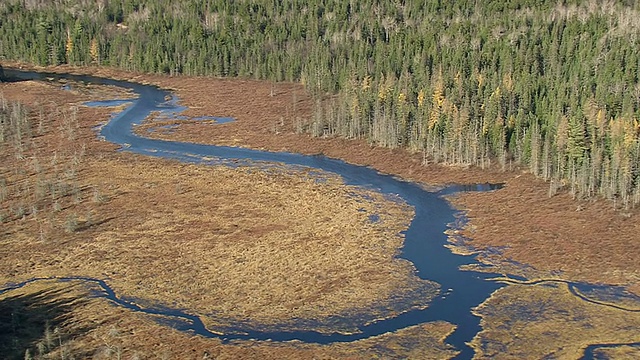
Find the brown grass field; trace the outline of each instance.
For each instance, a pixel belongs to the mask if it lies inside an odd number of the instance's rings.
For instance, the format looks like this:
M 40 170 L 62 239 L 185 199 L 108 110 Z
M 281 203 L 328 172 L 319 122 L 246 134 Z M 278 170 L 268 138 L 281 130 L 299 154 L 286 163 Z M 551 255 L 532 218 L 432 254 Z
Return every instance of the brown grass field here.
M 496 291 L 491 297 L 475 310 L 476 314 L 482 317 L 483 330 L 471 341 L 478 358 L 503 359 L 540 359 L 544 358 L 573 359 L 582 358 L 584 350 L 590 344 L 629 343 L 638 341 L 638 330 L 640 326 L 640 311 L 627 311 L 604 305 L 585 302 L 569 292 L 566 283 L 546 283 L 537 285 L 511 285 Z M 621 347 L 616 350 L 623 354 L 632 352 L 626 347 Z
M 0 92 L 6 100 L 29 105 L 30 134 L 16 141 L 16 134 L 8 135 L 1 152 L 3 186 L 0 284 L 20 282 L 34 277 L 78 275 L 106 279 L 118 294 L 144 300 L 143 305 L 177 306 L 199 315 L 211 330 L 240 321 L 267 328 L 277 325 L 294 326 L 298 319 L 319 322 L 312 330 L 351 333 L 355 327 L 337 327 L 326 321 L 330 315 L 355 315 L 371 321 L 416 307 L 424 307 L 438 291 L 438 285 L 415 277 L 412 264 L 396 257 L 403 241 L 401 234 L 412 217 L 412 209 L 398 200 L 343 184 L 337 176 L 275 166 L 262 169 L 242 167 L 200 166 L 115 152 L 115 146 L 98 140 L 93 128 L 107 120 L 111 110 L 81 107 L 83 101 L 123 95 L 112 88 L 97 88 L 71 83 L 72 91 L 61 90 L 61 83 L 28 81 L 0 85 Z M 431 343 L 430 348 L 412 347 L 412 351 L 449 353 L 441 342 L 453 327 L 437 323 L 406 329 L 402 333 L 359 342 L 363 348 L 378 347 L 381 339 L 397 339 L 388 343 L 399 351 L 410 351 L 392 343 L 407 341 Z M 54 292 L 52 303 L 71 295 L 33 284 L 22 290 Z M 131 344 L 139 353 L 149 355 L 149 343 Z M 86 321 L 74 309 L 69 316 L 73 323 Z M 87 349 L 95 348 L 83 336 L 74 336 Z M 66 325 L 66 334 L 76 334 L 79 326 Z M 347 352 L 350 347 L 338 345 L 317 350 L 340 348 Z M 105 305 L 106 301 L 95 299 L 87 303 Z M 16 291 L 9 291 L 2 298 L 16 297 Z M 159 327 L 147 318 L 145 326 Z M 374 214 L 380 219 L 373 223 L 368 217 Z M 104 313 L 123 312 L 112 308 Z
M 10 312 L 24 318 L 21 328 L 33 328 L 42 332 L 35 340 L 31 355 L 37 359 L 41 348 L 46 359 L 74 358 L 79 359 L 89 358 L 96 359 L 357 359 L 390 358 L 439 359 L 455 357 L 456 351 L 443 343 L 444 338 L 456 327 L 444 322 L 433 322 L 403 329 L 399 331 L 349 343 L 339 343 L 328 345 L 319 345 L 290 342 L 283 343 L 269 342 L 240 341 L 223 344 L 219 339 L 209 339 L 177 331 L 157 323 L 148 316 L 144 316 L 113 306 L 105 300 L 87 296 L 88 287 L 84 284 L 75 282 L 63 283 L 57 282 L 41 283 L 26 286 L 0 297 L 1 316 Z M 24 359 L 24 354 L 12 354 L 9 349 L 0 347 L 4 358 Z M 55 314 L 58 320 L 45 324 L 43 317 Z M 0 340 L 12 340 L 10 331 L 0 334 Z
M 116 291 L 160 304 L 170 304 L 194 310 L 211 328 L 247 318 L 264 325 L 285 324 L 292 318 L 316 319 L 386 306 L 390 295 L 423 293 L 433 297 L 436 285 L 417 279 L 410 264 L 394 257 L 404 240 L 399 234 L 411 219 L 412 210 L 402 203 L 346 186 L 328 173 L 326 182 L 316 182 L 303 172 L 284 169 L 264 170 L 187 165 L 114 151 L 116 146 L 97 140 L 93 127 L 107 120 L 112 110 L 80 107 L 85 100 L 127 96 L 113 88 L 73 86 L 73 91 L 61 91 L 59 83 L 23 82 L 0 85 L 0 93 L 9 101 L 19 101 L 41 112 L 34 117 L 34 136 L 17 157 L 15 145 L 2 145 L 0 174 L 9 186 L 2 202 L 0 284 L 40 276 L 84 275 L 107 279 Z M 46 68 L 46 71 L 86 73 L 153 84 L 175 91 L 190 116 L 231 116 L 237 121 L 226 124 L 152 119 L 137 130 L 148 136 L 196 142 L 325 155 L 374 168 L 431 186 L 453 183 L 505 182 L 505 187 L 497 192 L 456 194 L 450 201 L 468 213 L 469 224 L 459 232 L 483 262 L 495 265 L 499 271 L 515 273 L 524 271 L 511 262 L 527 264 L 526 275 L 535 278 L 550 277 L 623 285 L 640 295 L 640 228 L 636 210 L 622 211 L 605 201 L 577 201 L 564 193 L 548 198 L 548 185 L 517 169 L 504 171 L 422 164 L 421 154 L 372 147 L 362 140 L 312 138 L 296 130 L 310 115 L 310 103 L 300 85 L 226 79 L 171 77 L 123 73 L 112 69 Z M 205 353 L 217 358 L 447 358 L 456 354 L 442 342 L 453 329 L 451 324 L 431 323 L 349 344 L 321 345 L 236 342 L 229 344 L 180 333 L 99 299 L 77 300 L 87 289 L 53 283 L 34 285 L 1 296 L 5 299 L 43 293 L 48 300 L 74 304 L 58 330 L 67 337 L 52 352 L 69 351 L 82 357 L 111 358 L 202 358 Z M 497 293 L 478 309 L 486 329 L 479 337 L 502 339 L 507 335 L 491 332 L 500 319 L 487 312 L 498 300 L 512 302 L 520 294 L 533 299 L 554 298 L 554 306 L 574 308 L 588 315 L 598 311 L 570 300 L 563 289 L 509 286 Z M 589 335 L 571 335 L 578 345 L 603 339 Z M 629 335 L 613 327 L 602 335 L 624 339 Z M 168 123 L 180 125 L 171 131 L 148 132 Z M 487 256 L 483 248 L 504 247 L 502 254 Z M 506 344 L 516 353 L 523 345 L 516 339 Z M 370 223 L 368 214 L 380 214 L 381 222 Z M 635 350 L 622 348 L 601 351 L 630 353 Z M 526 330 L 526 338 L 544 334 Z M 405 304 L 396 311 L 424 304 Z M 354 329 L 319 329 L 348 332 Z M 381 316 L 371 309 L 370 317 Z M 495 349 L 482 349 L 484 355 Z
M 625 346 L 619 346 L 621 347 L 609 348 L 603 348 L 596 350 L 596 355 L 600 358 L 604 358 L 624 360 L 632 360 L 640 358 L 640 351 L 637 347 Z

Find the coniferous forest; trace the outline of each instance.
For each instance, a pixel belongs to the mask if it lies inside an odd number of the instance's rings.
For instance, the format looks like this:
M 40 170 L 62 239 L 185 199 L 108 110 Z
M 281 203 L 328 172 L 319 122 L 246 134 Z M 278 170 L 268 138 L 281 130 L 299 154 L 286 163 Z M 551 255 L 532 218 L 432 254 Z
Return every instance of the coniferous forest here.
M 425 160 L 459 165 L 525 167 L 550 183 L 550 195 L 564 187 L 577 198 L 606 197 L 622 207 L 631 207 L 640 203 L 640 52 L 640 5 L 635 1 L 526 0 L 394 1 L 291 0 L 287 1 L 149 0 L 7 0 L 0 3 L 0 60 L 19 60 L 41 65 L 72 64 L 110 66 L 127 70 L 170 74 L 225 76 L 302 82 L 314 97 L 315 109 L 304 129 L 316 136 L 363 138 L 378 146 L 405 147 L 425 153 Z

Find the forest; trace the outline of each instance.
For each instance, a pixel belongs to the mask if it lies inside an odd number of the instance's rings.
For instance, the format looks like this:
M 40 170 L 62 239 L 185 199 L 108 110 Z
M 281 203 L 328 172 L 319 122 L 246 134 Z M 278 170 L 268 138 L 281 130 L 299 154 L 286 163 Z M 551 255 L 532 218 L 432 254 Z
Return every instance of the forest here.
M 39 65 L 69 64 L 106 66 L 141 72 L 233 77 L 302 82 L 314 99 L 314 111 L 302 128 L 315 136 L 337 136 L 366 139 L 373 145 L 423 152 L 425 161 L 464 166 L 524 168 L 549 182 L 549 196 L 565 189 L 578 199 L 602 197 L 612 200 L 617 208 L 630 208 L 640 204 L 640 101 L 639 66 L 640 5 L 636 1 L 556 0 L 479 0 L 441 1 L 382 0 L 378 1 L 304 0 L 273 1 L 161 0 L 7 0 L 0 3 L 0 61 L 21 61 Z

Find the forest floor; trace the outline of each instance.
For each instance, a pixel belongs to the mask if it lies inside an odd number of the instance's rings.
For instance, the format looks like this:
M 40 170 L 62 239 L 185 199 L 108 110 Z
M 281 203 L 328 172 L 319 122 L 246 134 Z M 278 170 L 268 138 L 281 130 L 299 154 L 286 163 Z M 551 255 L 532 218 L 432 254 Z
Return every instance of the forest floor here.
M 59 85 L 34 82 L 0 84 L 4 98 L 44 108 L 44 130 L 19 157 L 13 148 L 2 151 L 2 172 L 7 180 L 23 179 L 16 195 L 3 201 L 2 256 L 2 283 L 40 276 L 79 274 L 114 279 L 109 285 L 161 303 L 168 292 L 180 307 L 228 314 L 228 321 L 250 316 L 264 323 L 276 323 L 288 314 L 323 317 L 327 307 L 344 313 L 373 304 L 392 292 L 413 290 L 419 284 L 410 264 L 394 258 L 403 241 L 397 234 L 411 219 L 411 209 L 368 192 L 356 204 L 351 190 L 329 174 L 323 183 L 312 182 L 306 174 L 289 171 L 266 172 L 218 167 L 207 168 L 116 152 L 114 145 L 96 140 L 94 127 L 107 120 L 112 109 L 78 107 L 82 101 L 129 95 L 112 88 L 62 90 Z M 364 141 L 311 137 L 298 131 L 311 115 L 311 102 L 300 85 L 257 81 L 130 74 L 116 70 L 57 67 L 45 71 L 81 73 L 153 84 L 172 90 L 189 109 L 182 115 L 234 117 L 234 122 L 219 124 L 207 121 L 150 119 L 137 130 L 150 137 L 309 154 L 323 154 L 432 186 L 475 183 L 504 183 L 502 190 L 480 193 L 473 192 L 454 195 L 450 200 L 467 214 L 469 222 L 455 234 L 469 238 L 456 250 L 475 251 L 483 262 L 496 266 L 498 272 L 523 274 L 532 279 L 562 279 L 627 286 L 630 291 L 640 294 L 640 226 L 637 210 L 624 211 L 603 200 L 575 201 L 567 192 L 548 197 L 549 185 L 518 169 L 480 169 L 431 164 L 424 166 L 422 154 L 374 147 Z M 107 358 L 116 353 L 192 358 L 206 353 L 217 358 L 329 358 L 387 356 L 445 358 L 455 353 L 442 342 L 454 326 L 444 323 L 431 323 L 351 344 L 320 345 L 237 342 L 226 344 L 163 329 L 161 325 L 93 298 L 79 304 L 72 322 L 76 328 L 89 327 L 88 336 L 67 341 L 68 350 L 95 349 L 95 354 Z M 2 298 L 18 300 L 39 294 L 66 305 L 68 296 L 56 291 L 56 284 L 43 289 L 32 284 L 20 294 L 8 293 Z M 300 275 L 292 293 L 278 287 L 274 273 L 292 274 L 292 268 L 317 269 Z M 298 238 L 321 240 L 311 251 L 292 242 L 283 247 L 274 240 L 288 230 Z M 37 195 L 39 186 L 46 183 L 61 186 L 69 194 L 59 198 Z M 363 248 L 355 241 L 363 232 L 378 239 L 376 247 Z M 246 237 L 261 238 L 261 252 L 248 252 Z M 331 282 L 308 274 L 337 272 L 345 277 Z M 410 340 L 424 345 L 407 355 L 399 344 Z M 215 269 L 201 266 L 212 257 L 226 265 Z M 229 296 L 256 299 L 260 304 L 229 301 Z M 274 202 L 292 213 L 268 211 Z M 367 222 L 370 212 L 382 215 L 379 223 Z M 228 293 L 208 294 L 210 286 L 227 289 Z M 213 238 L 202 238 L 198 229 L 209 228 Z M 251 313 L 257 305 L 273 311 L 257 314 Z M 323 231 L 328 224 L 338 224 L 335 231 Z M 268 299 L 276 288 L 279 300 Z M 312 280 L 314 288 L 302 286 Z M 352 302 L 339 301 L 347 295 Z

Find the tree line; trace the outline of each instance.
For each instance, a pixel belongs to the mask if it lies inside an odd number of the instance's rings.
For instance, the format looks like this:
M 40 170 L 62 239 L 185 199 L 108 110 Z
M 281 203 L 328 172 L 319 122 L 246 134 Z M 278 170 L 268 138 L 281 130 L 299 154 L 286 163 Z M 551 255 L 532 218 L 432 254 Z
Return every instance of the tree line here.
M 315 0 L 264 1 L 252 0 L 225 2 L 210 0 L 101 0 L 94 2 L 75 0 L 12 0 L 0 3 L 0 57 L 44 65 L 69 64 L 110 66 L 137 71 L 174 74 L 227 76 L 302 82 L 315 99 L 314 113 L 304 128 L 316 136 L 341 136 L 367 139 L 378 146 L 405 147 L 424 152 L 427 161 L 480 166 L 526 166 L 535 174 L 549 181 L 551 194 L 564 187 L 579 199 L 603 196 L 627 208 L 640 203 L 640 99 L 638 39 L 640 32 L 640 5 L 635 1 L 529 0 L 420 1 L 400 0 L 361 1 Z

